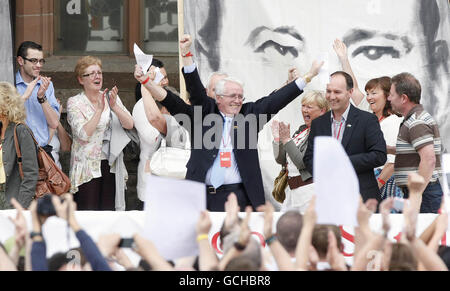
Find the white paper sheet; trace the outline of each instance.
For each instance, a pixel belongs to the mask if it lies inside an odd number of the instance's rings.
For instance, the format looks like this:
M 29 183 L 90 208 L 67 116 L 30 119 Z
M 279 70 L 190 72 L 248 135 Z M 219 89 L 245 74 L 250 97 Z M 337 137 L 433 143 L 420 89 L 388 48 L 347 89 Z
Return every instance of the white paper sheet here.
M 161 72 L 160 68 L 156 68 L 155 71 L 156 75 L 155 78 L 154 83 L 158 84 L 165 78 L 163 74 Z
M 152 63 L 153 59 L 153 55 L 148 55 L 143 52 L 135 42 L 134 47 L 134 51 L 136 62 L 142 69 L 144 73 L 146 73 L 150 67 Z
M 7 216 L 0 215 L 0 242 L 4 242 L 5 241 L 11 237 L 14 236 L 15 232 L 15 227 L 13 223 L 7 218 Z M 14 217 L 16 216 L 11 216 Z
M 201 212 L 206 209 L 206 188 L 204 184 L 186 180 L 175 180 L 149 175 L 147 175 L 145 209 L 146 215 L 143 235 L 154 243 L 163 257 L 168 260 L 173 260 L 178 258 L 198 255 L 198 248 L 196 240 L 196 225 Z
M 330 69 L 329 54 L 326 52 L 324 52 L 319 56 L 318 61 L 320 62 L 324 61 L 324 64 L 319 72 L 318 79 L 320 83 L 321 88 L 325 88 L 330 82 Z
M 441 181 L 441 185 L 443 192 L 444 206 L 447 213 L 450 213 L 450 161 L 450 154 L 443 154 L 442 157 L 442 162 L 441 166 L 443 171 L 443 173 Z M 450 218 L 449 216 L 449 221 L 448 228 L 450 231 Z
M 314 157 L 314 180 L 316 199 L 317 224 L 331 224 L 338 225 L 357 226 L 357 211 L 360 199 L 358 179 L 350 160 L 342 146 L 336 139 L 329 137 L 317 137 L 315 140 Z

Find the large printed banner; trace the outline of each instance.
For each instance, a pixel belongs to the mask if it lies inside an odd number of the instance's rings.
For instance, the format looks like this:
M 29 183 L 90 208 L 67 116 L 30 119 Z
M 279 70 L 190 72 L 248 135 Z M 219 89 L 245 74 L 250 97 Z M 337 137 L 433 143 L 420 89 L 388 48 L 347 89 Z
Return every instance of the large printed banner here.
M 134 211 L 132 212 L 77 212 L 76 217 L 82 228 L 96 241 L 100 235 L 115 233 L 120 234 L 122 238 L 129 238 L 138 233 L 142 234 L 145 227 L 145 212 Z M 54 217 L 47 220 L 43 227 L 43 232 L 47 247 L 47 258 L 58 252 L 65 252 L 73 248 L 79 247 L 79 243 L 71 230 L 68 234 L 67 222 Z M 209 241 L 220 257 L 223 253 L 219 233 L 225 217 L 225 213 L 210 213 L 212 223 L 212 227 L 209 236 Z M 14 235 L 14 226 L 6 217 L 15 217 L 15 210 L 8 211 L 0 211 L 0 242 L 4 243 Z M 344 254 L 348 263 L 352 265 L 354 245 L 354 230 L 352 227 L 342 226 L 341 230 L 344 247 Z M 254 238 L 260 242 L 262 246 L 267 248 L 265 244 L 265 240 L 263 233 L 264 222 L 263 213 L 253 213 L 250 220 L 249 225 Z M 403 216 L 398 214 L 396 215 L 391 215 L 391 230 L 387 237 L 392 241 L 400 241 L 403 225 Z M 420 235 L 435 219 L 436 215 L 430 214 L 420 214 L 418 219 L 417 230 L 417 235 Z M 381 233 L 382 226 L 381 215 L 375 214 L 371 217 L 370 226 L 374 232 Z M 139 257 L 131 251 L 126 251 L 132 261 L 137 265 Z M 274 213 L 273 231 L 276 232 L 276 225 L 281 213 Z M 25 216 L 27 220 L 29 227 L 31 227 L 31 217 L 29 212 L 25 212 Z M 447 246 L 449 242 L 447 237 L 450 233 L 443 237 L 441 244 Z M 244 218 L 245 213 L 241 213 L 240 217 Z M 184 242 L 180 242 L 181 248 Z
M 215 0 L 184 0 L 184 20 L 185 32 L 193 36 L 195 42 L 194 55 L 202 79 L 205 84 L 210 74 L 216 71 L 224 72 L 243 81 L 246 100 L 254 101 L 280 87 L 286 82 L 288 69 L 296 66 L 303 74 L 308 71 L 314 59 L 324 59 L 329 61 L 329 73 L 342 69 L 332 45 L 337 37 L 347 45 L 350 62 L 358 81 L 358 87 L 363 91 L 368 80 L 383 76 L 391 76 L 403 72 L 410 72 L 419 79 L 423 88 L 422 102 L 438 123 L 445 146 L 450 148 L 450 57 L 450 12 L 448 0 L 300 0 Z M 272 138 L 268 125 L 259 136 L 260 157 L 266 197 L 270 198 L 274 180 L 280 169 L 274 162 L 271 144 Z M 303 123 L 301 112 L 300 97 L 277 115 L 276 119 L 290 123 L 292 131 Z M 325 84 L 316 79 L 306 89 L 325 90 Z M 359 108 L 369 110 L 365 100 Z
M 13 45 L 12 30 L 10 8 L 10 0 L 0 0 L 0 37 L 2 40 L 0 43 L 0 59 L 2 62 L 2 66 L 0 66 L 0 81 L 6 81 L 14 84 L 14 74 Z

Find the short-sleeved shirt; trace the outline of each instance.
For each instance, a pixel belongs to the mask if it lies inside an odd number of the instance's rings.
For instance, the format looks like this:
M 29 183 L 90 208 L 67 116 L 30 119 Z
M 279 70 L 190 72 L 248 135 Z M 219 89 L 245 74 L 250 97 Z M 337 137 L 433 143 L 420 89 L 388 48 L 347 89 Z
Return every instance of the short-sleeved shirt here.
M 32 131 L 40 146 L 44 146 L 48 145 L 50 135 L 49 132 L 48 125 L 42 106 L 37 99 L 37 94 L 40 87 L 42 81 L 39 81 L 35 87 L 30 97 L 26 102 L 25 100 L 25 106 L 27 115 L 26 122 L 28 126 Z M 54 110 L 59 114 L 59 105 L 56 99 L 55 94 L 54 87 L 51 81 L 46 93 L 47 101 Z M 19 70 L 16 74 L 16 87 L 19 94 L 22 95 L 24 94 L 28 86 L 23 79 Z
M 409 173 L 417 172 L 420 162 L 420 158 L 418 151 L 428 145 L 433 145 L 436 157 L 436 164 L 430 182 L 436 182 L 442 174 L 441 161 L 442 145 L 438 125 L 430 114 L 424 110 L 423 105 L 417 105 L 407 114 L 400 128 L 397 143 L 395 166 L 395 177 L 396 183 L 399 187 L 403 187 L 407 185 Z

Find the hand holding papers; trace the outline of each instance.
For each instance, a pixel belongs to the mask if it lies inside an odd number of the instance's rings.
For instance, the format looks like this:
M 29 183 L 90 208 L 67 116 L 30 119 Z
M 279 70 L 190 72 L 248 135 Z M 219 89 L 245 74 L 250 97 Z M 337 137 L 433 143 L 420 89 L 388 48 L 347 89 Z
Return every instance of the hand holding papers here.
M 167 260 L 173 260 L 183 257 L 198 255 L 198 246 L 196 242 L 196 225 L 201 212 L 206 210 L 206 188 L 204 184 L 185 180 L 171 180 L 155 176 L 148 175 L 147 180 L 147 186 L 145 206 L 146 217 L 145 219 L 144 236 L 153 242 L 163 257 Z
M 144 73 L 145 75 L 148 71 L 148 70 L 151 66 L 153 59 L 153 55 L 148 55 L 143 52 L 137 45 L 138 44 L 134 44 L 134 52 L 136 60 L 137 65 L 139 65 Z
M 156 67 L 158 68 L 155 68 L 155 73 L 156 75 L 154 81 L 156 84 L 160 84 L 161 81 L 165 78 L 163 74 L 161 72 L 160 68 Z
M 358 178 L 348 157 L 342 146 L 336 139 L 329 137 L 317 137 L 315 141 L 314 158 L 314 185 L 316 197 L 317 224 L 330 224 L 352 226 L 357 226 L 357 212 L 360 198 Z

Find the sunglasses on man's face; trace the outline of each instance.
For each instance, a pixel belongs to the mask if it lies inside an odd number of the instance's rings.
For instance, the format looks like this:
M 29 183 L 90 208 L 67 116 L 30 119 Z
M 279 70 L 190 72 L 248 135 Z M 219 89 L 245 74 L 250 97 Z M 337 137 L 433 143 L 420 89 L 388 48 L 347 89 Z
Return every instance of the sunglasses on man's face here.
M 21 57 L 26 61 L 27 61 L 31 62 L 33 65 L 37 65 L 39 62 L 42 66 L 43 65 L 47 62 L 46 61 L 45 59 L 41 59 L 33 58 L 29 59 L 25 57 Z

